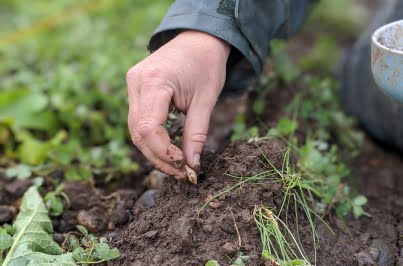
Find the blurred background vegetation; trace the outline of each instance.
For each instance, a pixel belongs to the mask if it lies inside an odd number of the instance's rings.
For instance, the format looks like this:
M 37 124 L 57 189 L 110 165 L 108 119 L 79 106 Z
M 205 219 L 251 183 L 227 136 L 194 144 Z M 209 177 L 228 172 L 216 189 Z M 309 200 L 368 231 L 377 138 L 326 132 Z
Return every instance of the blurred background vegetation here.
M 88 0 L 84 1 L 66 0 L 48 1 L 2 0 L 0 7 L 0 170 L 10 177 L 27 178 L 32 175 L 41 176 L 56 175 L 59 179 L 72 180 L 90 180 L 94 175 L 105 176 L 108 180 L 135 171 L 139 166 L 130 159 L 131 146 L 126 124 L 127 113 L 125 76 L 127 69 L 147 55 L 146 47 L 150 36 L 163 16 L 172 1 L 162 0 Z M 326 0 L 314 11 L 305 29 L 320 33 L 321 38 L 317 38 L 309 57 L 301 59 L 300 66 L 304 69 L 331 65 L 341 57 L 333 38 L 338 38 L 337 31 L 343 33 L 343 38 L 352 38 L 365 24 L 368 17 L 364 10 L 352 0 L 333 1 Z M 336 33 L 330 37 L 325 33 L 329 30 Z

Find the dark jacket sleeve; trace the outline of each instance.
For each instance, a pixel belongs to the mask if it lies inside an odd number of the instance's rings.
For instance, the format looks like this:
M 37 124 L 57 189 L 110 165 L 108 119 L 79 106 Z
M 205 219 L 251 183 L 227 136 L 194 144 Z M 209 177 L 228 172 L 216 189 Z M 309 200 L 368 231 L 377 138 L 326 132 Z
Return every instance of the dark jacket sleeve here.
M 316 0 L 176 0 L 150 40 L 149 48 L 152 53 L 173 38 L 182 30 L 191 29 L 208 33 L 222 39 L 231 44 L 233 48 L 228 62 L 226 87 L 245 87 L 252 76 L 261 72 L 268 52 L 268 42 L 274 38 L 285 38 L 296 32 L 303 22 L 311 6 Z

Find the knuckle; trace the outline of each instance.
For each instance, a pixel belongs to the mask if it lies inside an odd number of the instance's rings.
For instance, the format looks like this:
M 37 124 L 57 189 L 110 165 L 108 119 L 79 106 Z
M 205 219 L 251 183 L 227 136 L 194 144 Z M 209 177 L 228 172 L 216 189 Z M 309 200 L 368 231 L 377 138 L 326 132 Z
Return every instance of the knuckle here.
M 206 134 L 202 133 L 194 133 L 190 135 L 190 140 L 191 142 L 200 143 L 204 144 L 206 142 L 207 136 Z
M 153 129 L 153 125 L 150 121 L 144 120 L 143 121 L 139 121 L 135 127 L 134 131 L 138 133 L 142 138 L 146 138 L 152 131 Z
M 136 66 L 135 66 L 131 68 L 127 71 L 126 76 L 126 81 L 127 85 L 130 85 L 135 79 L 136 73 L 137 75 L 137 70 Z

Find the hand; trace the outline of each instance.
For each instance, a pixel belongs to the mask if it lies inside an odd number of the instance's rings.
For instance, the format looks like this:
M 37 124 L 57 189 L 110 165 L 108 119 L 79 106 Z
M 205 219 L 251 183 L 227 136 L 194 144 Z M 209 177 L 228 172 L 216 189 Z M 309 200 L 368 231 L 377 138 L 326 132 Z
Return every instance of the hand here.
M 140 149 L 147 159 L 153 163 L 157 169 L 167 174 L 172 175 L 179 179 L 186 180 L 185 163 L 196 171 L 200 171 L 200 155 L 206 139 L 211 114 L 225 81 L 227 59 L 231 48 L 226 42 L 208 34 L 195 31 L 184 31 L 128 71 L 127 78 L 129 105 L 128 123 L 133 143 Z M 170 102 L 180 111 L 186 115 L 183 136 L 183 151 L 172 144 L 164 125 L 167 119 Z

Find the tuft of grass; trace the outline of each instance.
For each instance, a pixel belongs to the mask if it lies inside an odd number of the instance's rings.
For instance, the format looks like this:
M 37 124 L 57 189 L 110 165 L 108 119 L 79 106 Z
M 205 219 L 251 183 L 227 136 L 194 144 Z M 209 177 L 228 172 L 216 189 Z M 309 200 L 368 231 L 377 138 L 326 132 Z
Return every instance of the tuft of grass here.
M 294 265 L 311 265 L 302 247 L 297 239 L 293 235 L 293 234 L 288 227 L 278 216 L 274 214 L 272 210 L 262 206 L 256 206 L 254 210 L 254 218 L 260 233 L 263 246 L 262 257 L 266 259 L 269 263 L 269 265 L 287 266 Z

